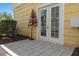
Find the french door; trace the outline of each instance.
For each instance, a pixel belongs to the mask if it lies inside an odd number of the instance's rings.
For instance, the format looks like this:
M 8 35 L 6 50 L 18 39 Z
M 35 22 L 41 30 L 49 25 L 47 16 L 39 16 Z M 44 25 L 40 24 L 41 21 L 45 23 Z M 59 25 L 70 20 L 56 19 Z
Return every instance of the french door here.
M 43 41 L 48 40 L 48 15 L 47 17 L 48 13 L 48 8 L 46 6 L 45 8 L 41 8 L 39 11 L 39 31 L 40 29 L 39 34 L 40 39 L 45 40 Z
M 63 44 L 63 40 L 62 35 L 63 37 L 62 33 L 64 33 L 60 30 L 63 30 L 62 26 L 63 28 L 62 24 L 63 26 L 62 19 L 61 14 L 62 16 L 62 14 L 60 10 L 61 8 L 61 4 L 57 4 L 55 5 L 50 5 L 46 7 L 46 6 L 42 8 L 39 9 L 39 37 L 42 41 L 43 40 L 49 41 L 55 43 Z

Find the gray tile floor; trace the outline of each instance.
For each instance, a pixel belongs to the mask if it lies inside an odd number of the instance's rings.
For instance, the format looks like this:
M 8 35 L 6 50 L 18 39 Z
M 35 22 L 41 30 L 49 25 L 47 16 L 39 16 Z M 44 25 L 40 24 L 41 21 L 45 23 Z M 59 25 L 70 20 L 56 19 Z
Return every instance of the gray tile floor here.
M 43 41 L 39 40 L 22 40 L 20 41 L 6 44 L 3 44 L 10 49 L 15 53 L 20 56 L 70 56 L 73 52 L 74 48 L 61 45 L 60 45 L 53 43 Z

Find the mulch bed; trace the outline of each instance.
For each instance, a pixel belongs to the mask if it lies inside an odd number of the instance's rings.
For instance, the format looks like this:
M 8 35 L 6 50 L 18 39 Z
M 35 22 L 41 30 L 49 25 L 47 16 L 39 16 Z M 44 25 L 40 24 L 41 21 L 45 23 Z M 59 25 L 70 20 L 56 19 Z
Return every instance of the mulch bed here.
M 2 37 L 0 37 L 0 44 L 3 44 L 13 42 L 21 40 L 28 39 L 28 37 L 26 36 L 21 35 L 17 35 L 13 37 L 9 37 L 9 39 L 2 39 Z

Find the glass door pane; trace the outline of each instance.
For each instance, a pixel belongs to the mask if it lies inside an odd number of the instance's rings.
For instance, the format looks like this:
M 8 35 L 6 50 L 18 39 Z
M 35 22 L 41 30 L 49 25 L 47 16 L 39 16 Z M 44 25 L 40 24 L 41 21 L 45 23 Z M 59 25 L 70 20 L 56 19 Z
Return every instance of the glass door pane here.
M 58 38 L 59 36 L 59 6 L 51 8 L 51 37 L 53 37 Z
M 41 36 L 46 36 L 46 12 L 47 14 L 46 10 L 45 8 L 45 10 L 41 10 Z

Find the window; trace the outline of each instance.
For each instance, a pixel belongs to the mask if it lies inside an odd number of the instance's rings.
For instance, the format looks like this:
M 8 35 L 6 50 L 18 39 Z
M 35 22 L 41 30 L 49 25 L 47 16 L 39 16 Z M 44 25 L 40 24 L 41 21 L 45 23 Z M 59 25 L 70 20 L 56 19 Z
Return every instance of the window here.
M 46 10 L 42 10 L 41 13 L 41 36 L 46 36 Z
M 51 37 L 53 37 L 58 38 L 59 36 L 59 6 L 51 8 Z

